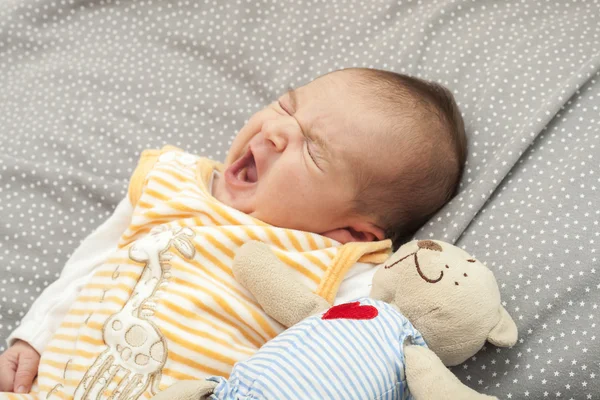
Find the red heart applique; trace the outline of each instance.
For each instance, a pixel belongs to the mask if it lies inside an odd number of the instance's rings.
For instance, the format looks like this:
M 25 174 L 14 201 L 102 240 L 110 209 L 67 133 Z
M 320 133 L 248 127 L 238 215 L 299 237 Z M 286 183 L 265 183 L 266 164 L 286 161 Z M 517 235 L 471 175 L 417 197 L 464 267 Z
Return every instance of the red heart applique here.
M 378 310 L 374 306 L 368 305 L 362 305 L 358 302 L 347 303 L 338 305 L 331 308 L 322 316 L 322 320 L 335 319 L 348 319 L 363 320 L 375 318 L 378 314 Z

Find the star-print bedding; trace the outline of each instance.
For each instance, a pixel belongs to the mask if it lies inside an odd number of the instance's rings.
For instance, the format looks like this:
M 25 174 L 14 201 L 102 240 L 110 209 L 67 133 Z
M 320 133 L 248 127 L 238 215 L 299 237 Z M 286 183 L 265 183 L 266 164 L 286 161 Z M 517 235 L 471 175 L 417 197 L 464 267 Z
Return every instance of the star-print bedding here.
M 41 291 L 58 276 L 62 266 L 83 238 L 106 219 L 126 193 L 127 181 L 142 149 L 172 144 L 201 155 L 223 160 L 231 140 L 247 118 L 290 86 L 297 86 L 333 69 L 362 66 L 393 70 L 439 81 L 453 90 L 464 114 L 469 138 L 469 157 L 460 193 L 419 232 L 417 237 L 453 241 L 486 262 L 496 274 L 506 306 L 520 328 L 520 341 L 511 350 L 488 347 L 454 370 L 464 382 L 482 392 L 506 399 L 539 398 L 600 399 L 600 250 L 600 1 L 490 1 L 468 0 L 293 1 L 141 0 L 2 0 L 0 8 L 0 339 L 7 337 Z

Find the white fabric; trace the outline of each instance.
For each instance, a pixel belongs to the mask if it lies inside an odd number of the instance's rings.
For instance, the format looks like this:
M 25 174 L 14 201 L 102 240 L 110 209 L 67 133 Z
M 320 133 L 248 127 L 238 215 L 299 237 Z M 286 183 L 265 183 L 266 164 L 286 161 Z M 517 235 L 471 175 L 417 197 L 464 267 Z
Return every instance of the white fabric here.
M 84 240 L 76 250 L 66 264 L 59 278 L 45 289 L 22 320 L 18 328 L 13 331 L 6 341 L 10 347 L 16 339 L 20 339 L 29 343 L 41 354 L 64 318 L 79 292 L 93 274 L 94 270 L 103 263 L 114 251 L 121 235 L 128 228 L 134 210 L 127 195 L 118 205 L 113 214 Z M 357 263 L 350 270 L 341 285 L 334 303 L 339 304 L 369 295 L 372 278 L 377 268 L 365 263 Z M 209 187 L 212 187 L 213 174 Z

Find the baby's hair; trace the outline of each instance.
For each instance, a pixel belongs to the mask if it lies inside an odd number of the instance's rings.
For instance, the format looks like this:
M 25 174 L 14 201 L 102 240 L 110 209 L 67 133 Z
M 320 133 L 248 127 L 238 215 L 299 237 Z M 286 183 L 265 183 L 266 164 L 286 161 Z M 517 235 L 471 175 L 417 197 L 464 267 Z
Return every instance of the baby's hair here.
M 383 140 L 384 151 L 394 150 L 395 157 L 400 157 L 407 167 L 379 175 L 361 171 L 357 174 L 358 194 L 354 203 L 355 212 L 375 217 L 379 226 L 385 230 L 386 237 L 392 239 L 395 248 L 408 239 L 447 202 L 457 191 L 466 160 L 466 139 L 463 119 L 452 93 L 441 84 L 393 72 L 373 69 L 356 69 L 359 74 L 356 82 L 361 89 L 367 91 L 368 96 L 364 96 L 364 106 L 375 112 L 383 112 L 386 118 L 383 127 L 386 136 Z

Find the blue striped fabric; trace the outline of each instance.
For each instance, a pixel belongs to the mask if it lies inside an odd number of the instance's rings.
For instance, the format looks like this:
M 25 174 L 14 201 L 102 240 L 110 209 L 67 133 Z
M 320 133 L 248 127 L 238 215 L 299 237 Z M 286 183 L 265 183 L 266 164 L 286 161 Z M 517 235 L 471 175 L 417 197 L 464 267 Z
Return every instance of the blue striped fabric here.
M 342 400 L 411 399 L 405 379 L 403 344 L 407 338 L 414 344 L 426 346 L 421 335 L 406 318 L 389 304 L 368 298 L 358 300 L 361 306 L 371 306 L 377 308 L 377 316 L 371 319 L 322 319 L 324 313 L 308 318 L 284 332 L 266 344 L 250 359 L 236 364 L 229 379 L 214 376 L 208 379 L 218 383 L 211 400 L 253 399 L 268 400 L 303 400 L 338 399 Z

